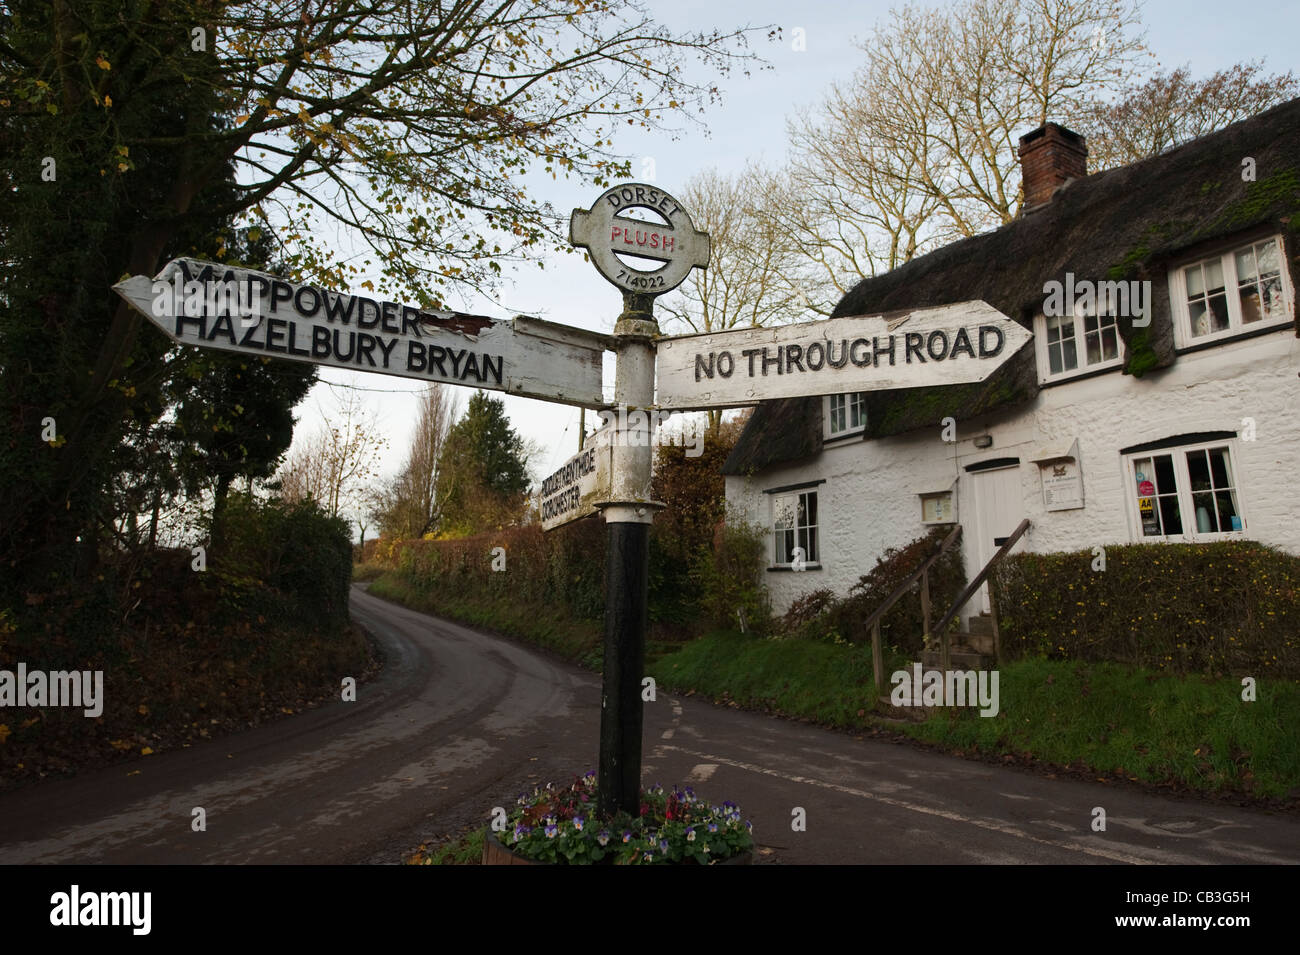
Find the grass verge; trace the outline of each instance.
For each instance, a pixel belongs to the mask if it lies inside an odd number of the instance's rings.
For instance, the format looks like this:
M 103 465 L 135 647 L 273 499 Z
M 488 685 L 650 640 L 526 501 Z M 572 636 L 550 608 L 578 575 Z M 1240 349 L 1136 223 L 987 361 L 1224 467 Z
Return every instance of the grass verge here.
M 1242 793 L 1265 799 L 1300 798 L 1300 736 L 1293 729 L 1300 719 L 1300 683 L 1281 681 L 1261 682 L 1255 702 L 1243 702 L 1240 679 L 1181 677 L 1115 664 L 1024 660 L 999 668 L 999 714 L 981 718 L 975 709 L 931 708 L 925 722 L 885 722 L 886 707 L 875 705 L 868 648 L 789 640 L 762 640 L 715 632 L 657 660 L 648 670 L 660 686 L 847 729 L 887 726 L 908 736 L 956 751 L 1019 757 L 1149 784 L 1174 784 L 1209 793 Z M 897 659 L 885 663 L 888 672 L 906 665 Z

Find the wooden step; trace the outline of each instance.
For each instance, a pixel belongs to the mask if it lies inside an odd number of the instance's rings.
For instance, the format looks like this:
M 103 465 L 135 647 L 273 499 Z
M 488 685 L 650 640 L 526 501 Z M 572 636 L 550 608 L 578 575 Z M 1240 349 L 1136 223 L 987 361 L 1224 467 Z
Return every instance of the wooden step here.
M 961 670 L 982 670 L 994 668 L 995 663 L 991 654 L 980 652 L 969 646 L 954 645 L 950 646 L 949 659 L 951 668 Z M 940 669 L 942 665 L 940 649 L 922 651 L 921 658 L 923 669 Z

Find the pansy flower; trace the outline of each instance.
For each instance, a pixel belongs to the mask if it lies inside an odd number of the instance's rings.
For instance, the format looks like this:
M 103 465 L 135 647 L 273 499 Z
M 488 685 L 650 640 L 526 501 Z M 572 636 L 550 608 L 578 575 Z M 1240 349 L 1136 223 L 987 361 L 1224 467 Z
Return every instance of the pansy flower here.
M 546 825 L 545 832 L 548 838 L 555 838 L 558 832 L 558 828 L 555 824 Z
M 630 830 L 625 830 L 622 839 L 623 843 L 629 843 L 632 837 L 632 834 Z
M 686 830 L 686 839 L 688 842 L 692 842 L 696 839 L 696 834 L 693 827 L 688 827 Z
M 601 830 L 597 836 L 597 842 L 602 847 L 606 846 L 610 837 L 608 830 Z
M 584 824 L 585 820 L 580 816 L 575 816 L 573 819 L 574 828 L 578 831 L 582 831 Z

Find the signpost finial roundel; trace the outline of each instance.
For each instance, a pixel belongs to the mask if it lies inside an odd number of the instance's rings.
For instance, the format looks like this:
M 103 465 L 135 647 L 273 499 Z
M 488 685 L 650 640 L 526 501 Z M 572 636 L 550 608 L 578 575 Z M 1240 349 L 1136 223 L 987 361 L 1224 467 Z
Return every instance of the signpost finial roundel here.
M 694 267 L 707 268 L 710 256 L 710 235 L 696 229 L 690 215 L 680 203 L 661 188 L 643 183 L 628 183 L 612 187 L 599 197 L 590 210 L 574 209 L 570 224 L 570 241 L 574 246 L 587 249 L 598 271 L 610 282 L 624 291 L 652 295 L 662 294 L 680 285 Z M 616 252 L 661 264 L 658 268 L 645 271 L 625 265 Z M 646 209 L 662 218 L 665 222 L 650 221 L 625 215 L 628 210 Z

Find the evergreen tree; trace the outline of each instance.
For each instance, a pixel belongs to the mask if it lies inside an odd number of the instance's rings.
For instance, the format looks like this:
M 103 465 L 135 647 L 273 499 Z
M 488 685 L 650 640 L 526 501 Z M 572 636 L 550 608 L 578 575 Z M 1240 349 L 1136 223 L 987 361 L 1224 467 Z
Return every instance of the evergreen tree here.
M 524 494 L 529 486 L 526 452 L 523 441 L 506 418 L 504 401 L 479 391 L 470 399 L 465 416 L 452 427 L 439 458 L 437 492 L 439 507 L 439 531 L 445 535 L 461 536 L 516 520 L 522 511 Z

